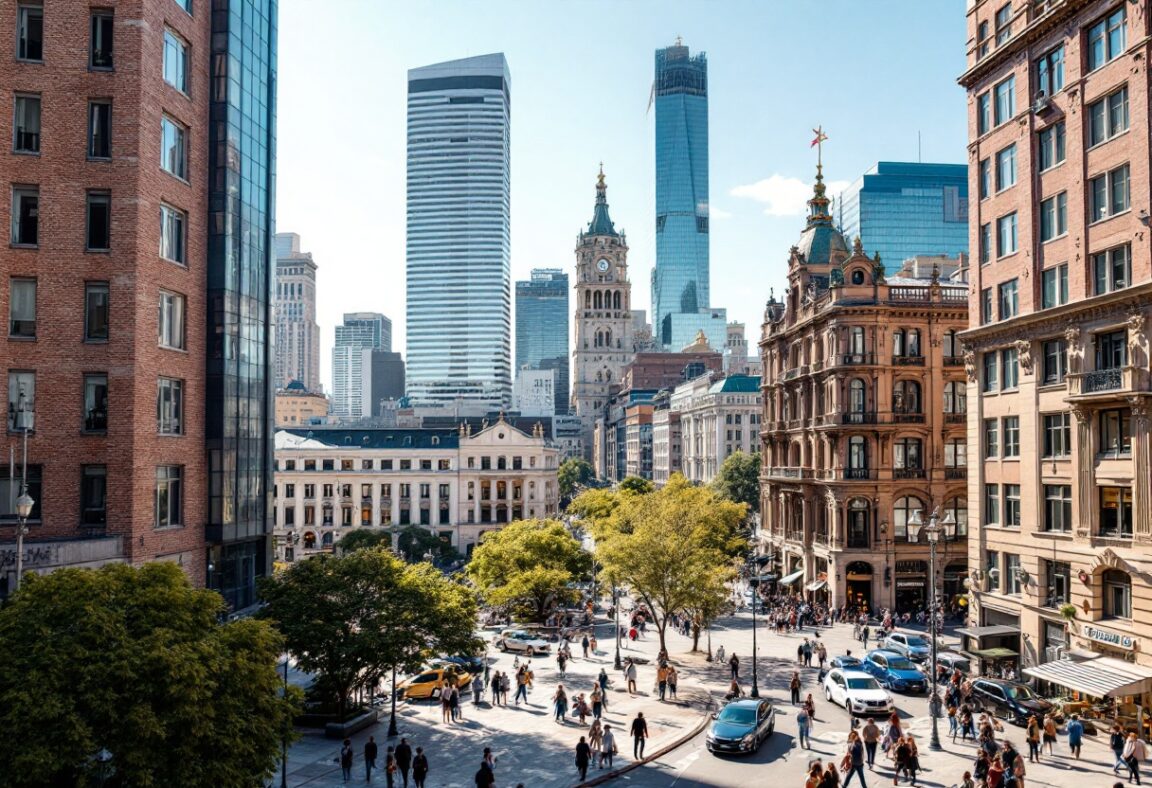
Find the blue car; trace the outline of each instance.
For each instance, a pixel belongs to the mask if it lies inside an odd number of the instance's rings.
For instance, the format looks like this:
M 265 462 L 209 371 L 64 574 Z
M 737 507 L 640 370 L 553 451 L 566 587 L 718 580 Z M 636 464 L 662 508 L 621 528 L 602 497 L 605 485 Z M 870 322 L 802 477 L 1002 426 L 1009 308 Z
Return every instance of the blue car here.
M 830 660 L 830 667 L 853 671 L 863 670 L 863 664 L 861 660 L 853 656 L 842 655 L 835 657 Z
M 927 691 L 928 681 L 924 673 L 908 658 L 896 652 L 885 650 L 873 650 L 868 653 L 863 662 L 863 669 L 876 678 L 883 687 L 899 692 L 921 693 Z

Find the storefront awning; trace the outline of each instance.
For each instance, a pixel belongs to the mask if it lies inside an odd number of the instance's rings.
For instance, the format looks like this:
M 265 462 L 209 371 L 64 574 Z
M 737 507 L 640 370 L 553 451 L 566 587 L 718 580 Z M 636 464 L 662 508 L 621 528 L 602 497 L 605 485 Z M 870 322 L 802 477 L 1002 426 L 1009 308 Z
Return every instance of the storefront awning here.
M 813 582 L 806 585 L 805 588 L 807 591 L 812 592 L 818 591 L 826 587 L 827 584 L 825 580 L 818 580 Z
M 804 575 L 804 570 L 802 569 L 787 575 L 780 579 L 780 584 L 785 585 L 790 585 L 800 579 Z
M 1003 625 L 988 625 L 984 626 L 961 628 L 956 630 L 956 634 L 969 637 L 980 638 L 990 636 L 1019 635 L 1021 631 L 1019 627 Z
M 1138 695 L 1152 690 L 1152 670 L 1112 658 L 1103 657 L 1083 662 L 1062 659 L 1023 669 L 1025 675 L 1071 689 L 1098 698 Z
M 987 649 L 975 650 L 971 653 L 985 659 L 998 659 L 1018 656 L 1018 652 L 1002 647 L 996 647 Z

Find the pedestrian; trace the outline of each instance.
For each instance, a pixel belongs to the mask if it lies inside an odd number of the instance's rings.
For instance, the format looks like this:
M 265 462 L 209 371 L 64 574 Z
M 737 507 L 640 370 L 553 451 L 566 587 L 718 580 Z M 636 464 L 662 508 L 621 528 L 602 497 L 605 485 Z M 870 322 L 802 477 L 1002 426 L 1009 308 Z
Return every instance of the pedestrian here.
M 983 786 L 986 782 L 991 766 L 991 761 L 986 751 L 980 749 L 975 760 L 972 773 L 975 780 Z
M 900 737 L 896 742 L 892 749 L 892 756 L 894 772 L 893 777 L 893 785 L 897 785 L 901 773 L 906 774 L 911 756 L 911 749 L 907 741 L 904 737 Z
M 593 754 L 593 756 L 597 758 L 599 767 L 599 760 L 601 756 L 601 746 L 603 735 L 603 731 L 600 719 L 594 719 L 592 724 L 587 734 L 589 746 Z
M 482 675 L 478 673 L 472 681 L 473 703 L 475 706 L 479 706 L 482 700 L 484 685 L 484 681 Z
M 364 744 L 363 754 L 365 765 L 366 777 L 366 781 L 371 781 L 371 774 L 373 769 L 376 768 L 376 761 L 378 754 L 378 747 L 374 739 L 374 736 L 370 736 L 369 740 Z
M 792 705 L 796 705 L 800 703 L 801 678 L 798 671 L 793 671 L 789 686 L 790 687 L 791 701 Z
M 812 721 L 806 706 L 802 706 L 799 710 L 796 718 L 798 730 L 798 738 L 799 746 L 803 748 L 810 749 L 810 729 Z
M 816 720 L 815 711 L 815 701 L 812 693 L 809 693 L 806 698 L 804 705 L 808 712 L 812 720 Z
M 566 678 L 566 669 L 567 659 L 564 652 L 561 650 L 557 655 L 556 659 L 560 678 Z
M 957 788 L 976 788 L 976 784 L 973 779 L 971 771 L 965 771 L 961 782 Z
M 634 741 L 634 758 L 637 760 L 642 760 L 646 740 L 648 737 L 648 731 L 647 724 L 642 712 L 638 712 L 636 718 L 632 721 L 631 728 L 631 734 Z
M 870 769 L 874 767 L 877 744 L 880 738 L 880 730 L 873 719 L 869 718 L 861 730 L 861 737 L 863 741 L 866 754 L 866 761 Z
M 490 747 L 485 747 L 483 750 L 482 759 L 488 766 L 489 770 L 494 774 L 497 762 L 497 758 L 493 754 Z
M 1004 784 L 1004 774 L 1005 772 L 1003 764 L 999 756 L 992 758 L 987 770 L 987 774 L 985 784 L 987 788 L 1003 788 Z
M 739 697 L 743 697 L 744 693 L 736 678 L 732 678 L 728 692 L 725 697 L 725 699 L 730 701 Z
M 584 736 L 581 736 L 575 750 L 575 764 L 579 774 L 581 783 L 587 779 L 587 773 L 591 756 L 591 749 Z
M 671 699 L 676 700 L 677 698 L 677 694 L 678 674 L 674 666 L 669 665 L 667 678 L 668 690 Z
M 909 752 L 908 758 L 905 767 L 905 774 L 910 777 L 911 785 L 916 785 L 917 773 L 920 769 L 918 746 L 913 736 L 910 733 L 905 739 Z
M 600 768 L 604 768 L 605 762 L 610 769 L 613 764 L 614 756 L 618 750 L 616 746 L 614 733 L 613 735 L 611 725 L 605 725 L 603 731 L 601 742 L 600 759 Z
M 1021 754 L 1016 753 L 1013 763 L 1013 777 L 1015 781 L 1015 788 L 1025 788 L 1025 784 L 1026 768 L 1024 760 Z
M 581 642 L 584 660 L 589 658 L 589 651 L 590 643 L 589 638 L 586 633 L 582 638 Z
M 807 639 L 805 639 L 804 643 L 797 645 L 797 662 L 803 666 L 804 660 L 804 647 L 807 643 Z
M 1112 772 L 1117 773 L 1120 768 L 1125 765 L 1123 757 L 1123 752 L 1127 739 L 1125 734 L 1120 724 L 1116 722 L 1111 729 L 1110 736 L 1109 745 L 1115 756 L 1115 760 Z
M 715 654 L 715 663 L 725 663 L 725 650 L 723 646 L 724 645 L 720 645 L 717 650 Z
M 664 701 L 666 696 L 667 688 L 667 678 L 668 668 L 664 665 L 660 665 L 657 670 L 657 684 L 660 701 Z
M 1139 768 L 1141 763 L 1146 757 L 1146 749 L 1144 743 L 1140 740 L 1135 732 L 1129 734 L 1124 748 L 1122 754 L 1123 759 L 1129 770 L 1129 782 L 1135 781 L 1137 785 L 1141 784 Z
M 1035 715 L 1030 715 L 1027 722 L 1026 737 L 1029 753 L 1029 762 L 1039 762 L 1040 758 L 1041 728 Z M 1119 765 L 1119 749 L 1117 749 L 1114 742 L 1113 748 L 1117 758 L 1117 765 Z M 1122 750 L 1122 735 L 1119 744 Z M 1118 730 L 1118 726 L 1114 726 L 1114 731 Z
M 527 672 L 525 668 L 521 667 L 516 674 L 517 689 L 514 698 L 515 705 L 519 705 L 522 697 L 526 705 L 528 704 L 527 691 Z
M 1084 727 L 1077 714 L 1072 714 L 1070 720 L 1067 724 L 1066 729 L 1068 737 L 1068 745 L 1072 753 L 1076 759 L 1080 758 Z
M 739 679 L 739 673 L 740 661 L 738 655 L 734 652 L 728 661 L 730 668 L 732 679 Z
M 506 671 L 501 672 L 500 687 L 500 696 L 502 705 L 506 707 L 507 705 L 507 695 L 511 687 L 511 680 Z
M 412 770 L 414 782 L 414 788 L 425 788 L 425 782 L 429 769 L 429 763 L 422 747 L 417 746 L 412 763 Z
M 563 685 L 559 684 L 553 698 L 555 717 L 555 721 L 564 724 L 566 723 L 565 716 L 567 712 L 568 704 L 567 697 Z
M 450 691 L 447 687 L 441 688 L 440 696 L 440 700 L 442 715 L 442 722 L 446 723 L 450 721 L 452 716 Z
M 839 788 L 839 773 L 835 764 L 830 760 L 826 765 L 820 783 L 820 788 Z
M 589 647 L 593 656 L 598 653 L 597 649 L 598 645 L 598 641 L 594 634 L 589 637 Z
M 843 785 L 847 788 L 853 776 L 858 775 L 862 788 L 867 788 L 864 770 L 865 758 L 865 748 L 859 734 L 854 730 L 849 733 L 847 751 L 843 762 L 849 768 L 841 770 L 847 772 Z
M 462 716 L 461 699 L 459 689 L 453 684 L 449 691 L 449 700 L 452 721 L 463 721 Z
M 596 721 L 600 719 L 602 712 L 602 693 L 598 683 L 594 685 L 594 686 L 590 694 L 589 699 L 591 703 L 593 717 Z
M 412 750 L 405 737 L 401 739 L 399 743 L 396 747 L 394 755 L 397 767 L 401 776 L 403 783 L 403 788 L 408 788 L 409 770 L 412 764 Z
M 474 781 L 477 788 L 492 788 L 495 784 L 495 780 L 493 772 L 486 762 L 482 761 L 479 768 L 474 777 Z
M 492 674 L 490 681 L 491 703 L 494 706 L 498 706 L 500 701 L 501 671 L 497 671 Z
M 604 709 L 607 710 L 608 706 L 608 700 L 607 691 L 609 686 L 610 680 L 605 668 L 602 667 L 598 675 L 597 679 L 600 689 Z
M 627 683 L 627 690 L 630 695 L 635 695 L 636 691 L 637 669 L 635 664 L 631 658 L 628 658 L 624 670 Z
M 339 756 L 340 765 L 342 770 L 343 781 L 348 782 L 351 777 L 354 753 L 352 748 L 350 739 L 344 739 L 343 744 Z
M 580 723 L 583 726 L 586 722 L 586 718 L 589 713 L 589 707 L 582 692 L 577 696 L 573 704 L 575 713 L 578 715 Z
M 1047 748 L 1049 755 L 1054 755 L 1053 749 L 1056 738 L 1056 732 L 1057 732 L 1055 720 L 1051 714 L 1047 714 L 1044 719 L 1042 736 L 1043 746 Z

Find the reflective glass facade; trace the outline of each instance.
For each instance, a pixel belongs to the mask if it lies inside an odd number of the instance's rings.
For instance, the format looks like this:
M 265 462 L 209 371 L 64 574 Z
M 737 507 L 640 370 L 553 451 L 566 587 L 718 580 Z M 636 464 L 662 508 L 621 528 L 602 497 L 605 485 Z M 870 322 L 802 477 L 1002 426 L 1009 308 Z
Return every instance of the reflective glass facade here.
M 509 406 L 511 395 L 511 323 L 509 145 L 510 98 L 509 69 L 502 53 L 457 60 L 408 71 L 407 170 L 407 385 L 412 404 L 466 405 L 491 410 Z
M 654 92 L 655 114 L 656 198 L 656 263 L 652 275 L 653 332 L 657 342 L 667 349 L 676 350 L 691 343 L 697 331 L 707 322 L 709 301 L 709 196 L 707 62 L 703 52 L 691 57 L 688 47 L 678 45 L 656 50 Z M 671 320 L 672 313 L 698 315 L 703 310 L 698 321 Z
M 209 468 L 208 559 L 207 586 L 219 591 L 234 611 L 255 604 L 255 580 L 269 570 L 270 513 L 273 459 L 273 361 L 270 337 L 274 252 L 275 123 L 277 43 L 277 0 L 213 0 L 209 152 L 208 319 L 205 428 Z
M 969 252 L 967 167 L 963 165 L 923 163 L 879 162 L 841 194 L 835 207 L 835 218 L 849 244 L 859 235 L 870 256 L 878 252 L 889 271 L 898 270 L 905 259 L 917 255 L 954 255 Z
M 556 373 L 554 395 L 556 413 L 565 414 L 569 409 L 569 318 L 568 275 L 559 269 L 533 269 L 530 280 L 516 282 L 516 375 L 526 366 L 532 369 L 555 369 Z

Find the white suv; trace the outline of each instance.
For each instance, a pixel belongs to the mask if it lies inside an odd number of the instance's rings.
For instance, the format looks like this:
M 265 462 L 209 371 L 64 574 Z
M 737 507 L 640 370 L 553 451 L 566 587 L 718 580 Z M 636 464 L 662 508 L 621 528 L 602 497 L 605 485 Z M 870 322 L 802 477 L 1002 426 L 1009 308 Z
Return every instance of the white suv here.
M 867 715 L 874 714 L 887 714 L 895 709 L 892 696 L 882 688 L 875 678 L 865 672 L 834 669 L 829 672 L 824 681 L 825 696 L 831 702 L 841 705 L 851 714 Z

